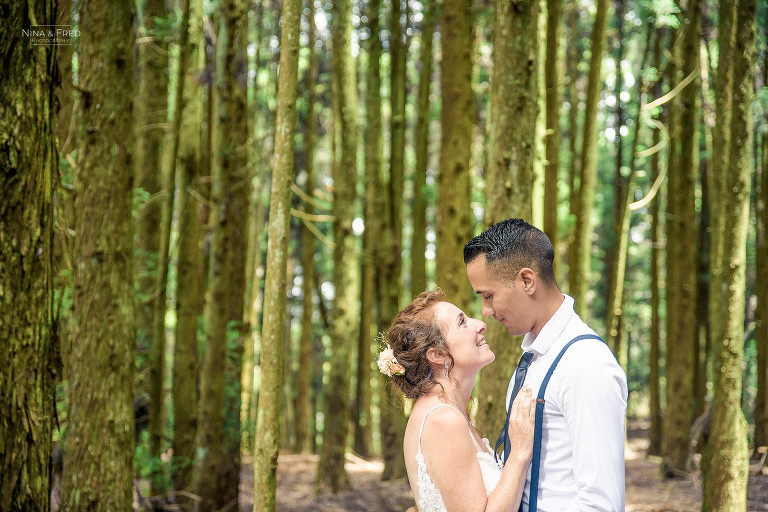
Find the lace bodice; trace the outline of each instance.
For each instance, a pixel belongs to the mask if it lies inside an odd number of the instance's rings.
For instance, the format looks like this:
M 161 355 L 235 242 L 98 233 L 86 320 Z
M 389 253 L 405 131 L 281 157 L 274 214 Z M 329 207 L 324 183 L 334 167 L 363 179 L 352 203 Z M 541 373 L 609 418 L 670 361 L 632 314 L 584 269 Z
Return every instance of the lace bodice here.
M 429 476 L 424 458 L 421 452 L 421 437 L 427 416 L 436 409 L 444 405 L 452 407 L 448 404 L 439 404 L 428 411 L 423 420 L 419 431 L 418 450 L 416 456 L 418 470 L 417 483 L 419 499 L 418 504 L 419 509 L 424 512 L 444 512 L 446 509 L 439 491 Z M 491 493 L 498 483 L 502 472 L 502 464 L 496 461 L 487 439 L 483 438 L 485 449 L 476 453 L 487 495 Z M 475 444 L 474 436 L 469 432 Z

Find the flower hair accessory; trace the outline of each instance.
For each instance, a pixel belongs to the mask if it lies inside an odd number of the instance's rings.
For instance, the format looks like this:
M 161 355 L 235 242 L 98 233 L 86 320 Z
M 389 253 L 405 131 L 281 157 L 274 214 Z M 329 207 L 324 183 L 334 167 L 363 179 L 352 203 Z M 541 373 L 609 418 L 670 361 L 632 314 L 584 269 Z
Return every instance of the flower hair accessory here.
M 379 354 L 377 364 L 380 371 L 386 376 L 391 377 L 394 375 L 405 375 L 405 369 L 396 359 L 393 350 L 385 340 L 383 334 L 376 337 L 379 338 L 379 341 L 384 344 L 386 348 L 383 348 Z

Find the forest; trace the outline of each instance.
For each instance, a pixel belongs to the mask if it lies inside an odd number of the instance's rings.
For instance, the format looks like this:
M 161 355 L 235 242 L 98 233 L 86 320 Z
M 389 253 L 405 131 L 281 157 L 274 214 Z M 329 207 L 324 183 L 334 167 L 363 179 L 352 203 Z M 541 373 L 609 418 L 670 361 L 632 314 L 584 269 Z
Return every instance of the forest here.
M 555 270 L 560 290 L 574 298 L 577 312 L 607 342 L 627 374 L 627 511 L 768 511 L 768 3 L 754 0 L 172 0 L 0 0 L 0 511 L 245 511 L 416 510 L 405 475 L 402 439 L 410 405 L 377 369 L 378 335 L 419 292 L 438 286 L 471 316 L 482 317 L 467 277 L 461 249 L 470 238 L 502 219 L 522 217 L 546 232 L 555 247 Z M 494 440 L 505 417 L 504 393 L 522 348 L 498 323 L 489 321 L 486 335 L 497 361 L 480 372 L 471 404 L 472 425 Z

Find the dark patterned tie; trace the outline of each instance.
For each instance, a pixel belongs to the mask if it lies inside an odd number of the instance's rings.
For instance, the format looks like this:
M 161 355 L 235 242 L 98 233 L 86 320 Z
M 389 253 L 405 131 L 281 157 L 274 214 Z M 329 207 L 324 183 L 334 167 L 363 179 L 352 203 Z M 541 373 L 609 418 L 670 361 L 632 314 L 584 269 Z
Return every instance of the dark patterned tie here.
M 496 443 L 494 452 L 496 456 L 499 447 L 503 444 L 504 449 L 503 456 L 504 463 L 509 458 L 511 448 L 508 436 L 508 429 L 512 403 L 522 386 L 527 372 L 528 367 L 533 357 L 534 352 L 524 352 L 516 368 L 513 387 L 508 404 L 505 423 L 501 433 Z M 499 461 L 497 455 L 495 460 Z

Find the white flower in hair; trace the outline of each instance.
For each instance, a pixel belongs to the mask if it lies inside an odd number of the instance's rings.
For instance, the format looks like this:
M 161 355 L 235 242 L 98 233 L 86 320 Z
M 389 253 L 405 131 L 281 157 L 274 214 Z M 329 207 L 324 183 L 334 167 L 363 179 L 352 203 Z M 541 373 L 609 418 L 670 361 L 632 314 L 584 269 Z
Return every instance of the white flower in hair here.
M 405 375 L 405 368 L 399 363 L 395 357 L 393 349 L 385 342 L 386 348 L 381 351 L 378 358 L 377 363 L 379 370 L 385 375 L 389 377 L 393 375 Z

